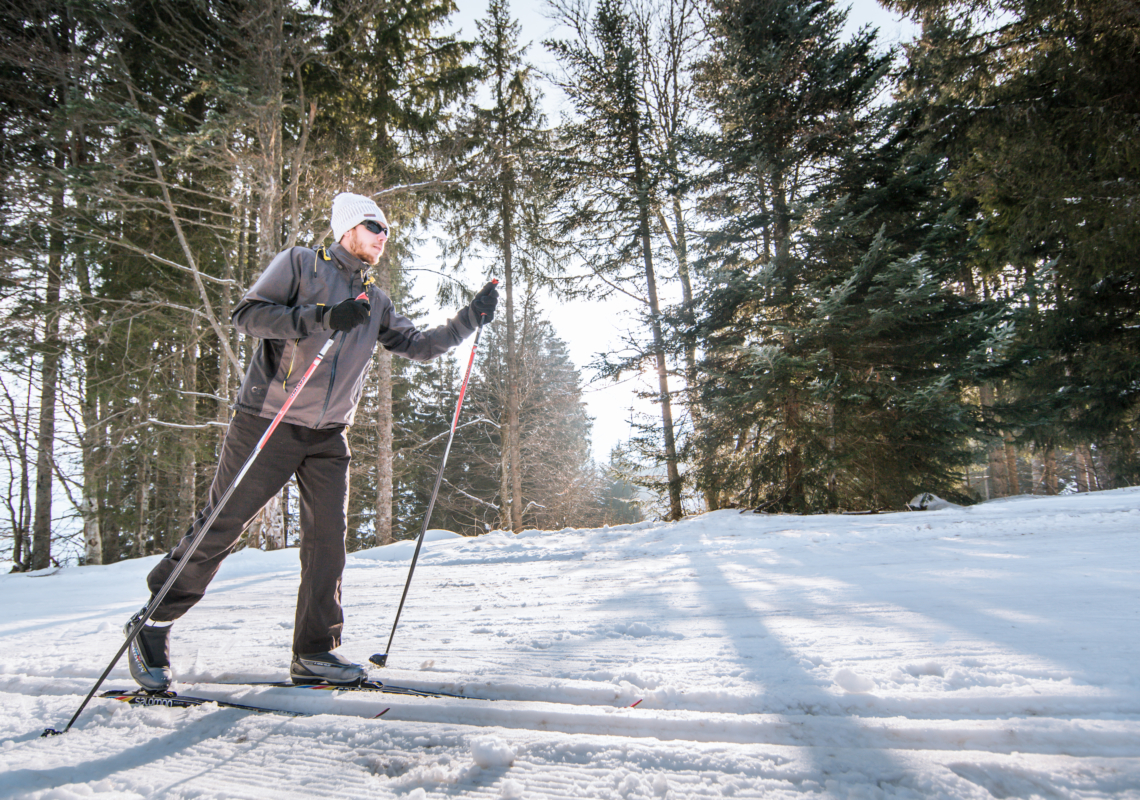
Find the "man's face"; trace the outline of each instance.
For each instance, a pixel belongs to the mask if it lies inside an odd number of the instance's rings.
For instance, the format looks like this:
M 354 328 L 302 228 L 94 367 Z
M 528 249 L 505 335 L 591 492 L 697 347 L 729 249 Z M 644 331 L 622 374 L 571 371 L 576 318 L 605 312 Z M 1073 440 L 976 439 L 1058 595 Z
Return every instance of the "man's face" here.
M 340 243 L 351 253 L 365 263 L 372 265 L 376 265 L 384 251 L 388 236 L 387 232 L 373 233 L 363 223 L 357 225 L 344 234 Z

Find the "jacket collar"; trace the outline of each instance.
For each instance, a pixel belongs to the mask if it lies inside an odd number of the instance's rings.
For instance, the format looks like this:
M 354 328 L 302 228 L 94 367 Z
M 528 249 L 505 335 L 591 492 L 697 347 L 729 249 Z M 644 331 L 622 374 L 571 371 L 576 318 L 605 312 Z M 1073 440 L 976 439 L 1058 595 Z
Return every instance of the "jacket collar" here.
M 367 274 L 369 266 L 364 262 L 352 254 L 339 243 L 334 243 L 327 248 L 327 251 L 339 269 L 349 274 L 359 271 Z

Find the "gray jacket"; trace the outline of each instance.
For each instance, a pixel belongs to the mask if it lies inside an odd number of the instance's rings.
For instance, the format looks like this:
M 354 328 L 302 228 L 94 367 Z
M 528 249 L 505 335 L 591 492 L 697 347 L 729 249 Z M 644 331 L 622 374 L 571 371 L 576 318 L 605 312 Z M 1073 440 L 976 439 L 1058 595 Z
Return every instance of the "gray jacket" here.
M 461 342 L 477 328 L 473 313 L 467 307 L 444 325 L 420 332 L 410 320 L 396 312 L 391 299 L 374 284 L 366 264 L 336 244 L 317 250 L 296 246 L 277 255 L 235 308 L 231 320 L 238 331 L 261 340 L 253 356 L 233 408 L 268 419 L 274 417 L 329 337 L 335 332 L 324 325 L 324 309 L 367 291 L 371 309 L 368 321 L 347 333 L 338 333 L 336 341 L 282 421 L 311 428 L 326 428 L 352 424 L 376 343 L 393 352 L 420 362 L 435 358 Z

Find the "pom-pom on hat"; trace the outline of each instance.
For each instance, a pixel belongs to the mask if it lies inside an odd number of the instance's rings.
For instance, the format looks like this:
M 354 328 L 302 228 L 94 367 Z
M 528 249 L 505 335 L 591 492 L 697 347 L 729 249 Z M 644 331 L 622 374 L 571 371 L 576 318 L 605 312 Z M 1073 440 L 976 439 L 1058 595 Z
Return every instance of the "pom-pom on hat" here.
M 374 220 L 385 226 L 389 227 L 385 216 L 376 203 L 369 197 L 352 193 L 345 192 L 337 195 L 333 200 L 331 215 L 331 224 L 334 240 L 338 242 L 347 231 L 367 220 Z

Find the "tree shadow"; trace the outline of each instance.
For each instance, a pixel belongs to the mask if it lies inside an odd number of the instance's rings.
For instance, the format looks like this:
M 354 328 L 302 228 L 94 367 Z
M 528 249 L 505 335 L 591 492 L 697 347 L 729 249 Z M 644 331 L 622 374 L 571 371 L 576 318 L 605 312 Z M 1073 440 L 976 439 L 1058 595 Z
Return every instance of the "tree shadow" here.
M 41 791 L 63 785 L 69 776 L 76 776 L 78 781 L 89 785 L 122 772 L 149 765 L 164 757 L 173 756 L 204 741 L 216 738 L 221 733 L 233 727 L 235 717 L 248 716 L 249 712 L 221 708 L 160 737 L 152 739 L 105 757 L 78 762 L 67 766 L 48 769 L 22 769 L 5 772 L 4 785 L 14 793 Z M 271 734 L 289 721 L 283 720 L 266 735 Z M 99 725 L 100 720 L 90 724 Z M 164 787 L 164 792 L 171 787 Z

